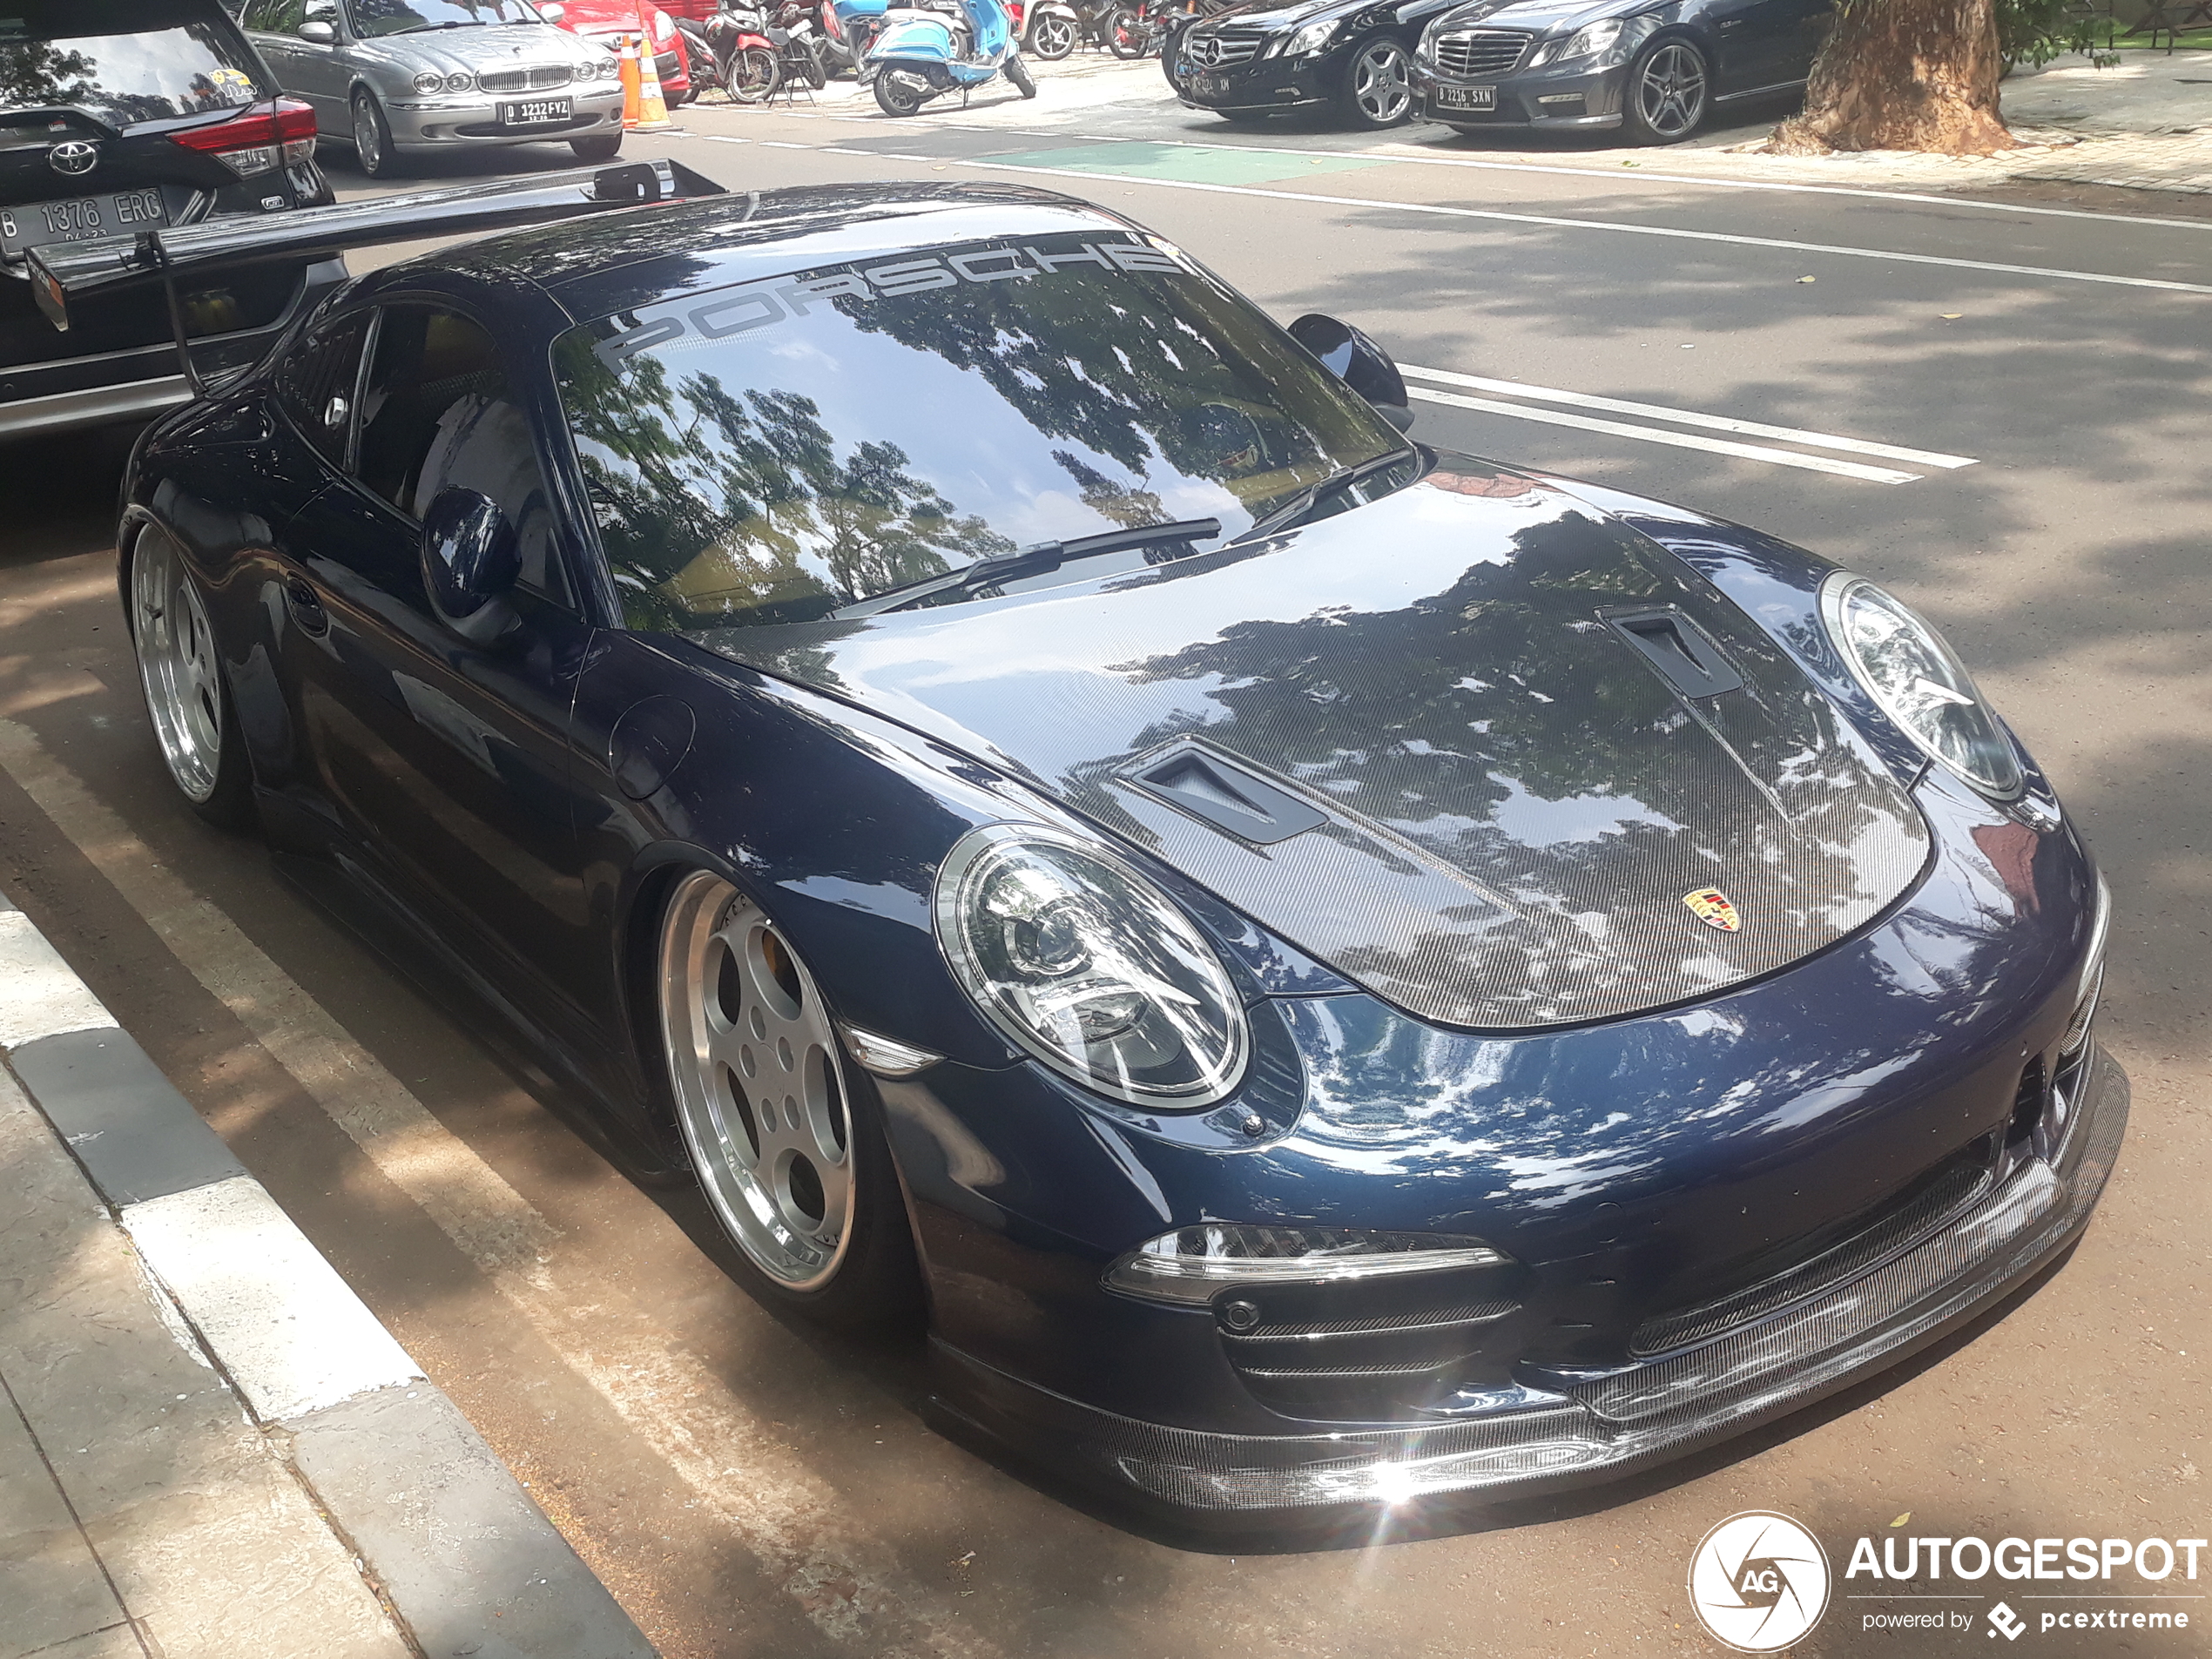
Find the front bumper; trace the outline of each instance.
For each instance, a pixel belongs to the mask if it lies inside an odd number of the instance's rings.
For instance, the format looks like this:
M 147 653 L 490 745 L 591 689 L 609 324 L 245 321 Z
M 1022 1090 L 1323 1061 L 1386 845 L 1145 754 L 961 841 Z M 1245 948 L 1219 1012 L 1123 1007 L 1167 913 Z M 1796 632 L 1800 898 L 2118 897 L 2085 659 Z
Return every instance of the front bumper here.
M 1483 82 L 1440 75 L 1433 63 L 1416 55 L 1410 74 L 1418 113 L 1463 131 L 1501 130 L 1615 128 L 1622 124 L 1622 97 L 1629 72 L 1625 65 L 1579 72 L 1514 73 Z M 1446 98 L 1480 92 L 1487 88 L 1494 102 L 1488 110 L 1447 105 Z
M 1308 108 L 1333 102 L 1341 85 L 1344 52 L 1327 51 L 1299 58 L 1257 58 L 1230 68 L 1212 69 L 1194 64 L 1177 63 L 1167 76 L 1180 102 L 1187 108 L 1241 113 Z M 1179 51 L 1179 46 L 1170 44 L 1170 51 Z
M 1226 1528 L 1289 1524 L 1448 1494 L 1505 1498 L 1602 1481 L 1677 1457 L 1782 1415 L 1880 1371 L 1983 1313 L 2067 1249 L 2083 1231 L 2115 1162 L 2128 1113 L 2128 1082 L 2115 1062 L 2094 1048 L 2076 1069 L 2048 1154 L 2023 1158 L 1977 1201 L 1893 1253 L 1865 1258 L 1816 1291 L 1695 1344 L 1559 1386 L 1499 1389 L 1491 1408 L 1405 1426 L 1282 1437 L 1211 1433 L 1135 1421 L 1019 1380 L 941 1344 L 935 1354 L 947 1379 L 933 1406 L 954 1426 L 1020 1453 L 1043 1457 L 1077 1479 L 1186 1523 Z
M 623 94 L 618 83 L 593 83 L 588 91 L 573 87 L 541 94 L 486 95 L 394 101 L 385 107 L 395 145 L 402 151 L 564 140 L 622 128 Z M 542 98 L 563 98 L 571 100 L 572 118 L 567 121 L 509 128 L 499 124 L 499 105 Z

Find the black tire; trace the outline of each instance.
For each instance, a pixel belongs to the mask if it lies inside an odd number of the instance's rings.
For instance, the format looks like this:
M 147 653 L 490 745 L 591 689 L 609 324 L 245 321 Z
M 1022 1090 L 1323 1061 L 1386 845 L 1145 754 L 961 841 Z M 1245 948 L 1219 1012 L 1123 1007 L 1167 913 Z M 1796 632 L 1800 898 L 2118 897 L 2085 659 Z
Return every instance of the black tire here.
M 819 91 L 826 87 L 829 78 L 819 44 L 810 39 L 799 43 L 799 50 L 796 66 L 813 90 Z
M 886 72 L 878 74 L 873 83 L 873 94 L 880 107 L 886 115 L 902 118 L 915 115 L 931 95 L 925 90 L 917 90 Z
M 826 1328 L 856 1333 L 919 1330 L 926 1315 L 926 1299 L 904 1196 L 893 1161 L 877 1088 L 838 1038 L 826 999 L 792 941 L 745 894 L 713 872 L 695 871 L 675 881 L 661 910 L 655 968 L 658 1063 L 648 1065 L 666 1091 L 661 1101 L 716 1222 L 730 1243 L 733 1275 L 759 1300 Z M 821 1084 L 828 1097 L 795 1115 L 788 1096 L 779 1122 L 772 1107 L 776 1061 L 763 1053 L 759 1082 L 749 1087 L 725 1067 L 710 1095 L 699 1075 L 717 1063 L 698 1047 L 718 1040 L 703 1027 L 705 998 L 725 1009 L 733 988 L 757 1019 L 759 998 L 742 968 L 696 977 L 738 915 L 775 936 L 792 991 L 780 1015 L 801 1054 L 821 1049 L 823 1074 L 807 1059 L 796 1069 Z M 833 1133 L 841 1113 L 845 1134 L 833 1153 L 819 1127 L 805 1132 L 814 1190 L 810 1216 L 793 1217 L 790 1202 L 800 1184 L 759 1176 L 764 1164 L 783 1168 L 762 1128 L 792 1144 L 802 1117 L 813 1123 L 816 1111 Z M 829 1213 L 842 1213 L 839 1238 L 818 1231 Z M 833 1184 L 841 1189 L 838 1211 L 821 1197 Z M 732 1018 L 721 1041 L 742 1041 L 744 1033 Z M 761 1224 L 780 1207 L 784 1227 Z M 809 1220 L 804 1238 L 789 1229 Z M 787 1246 L 806 1246 L 803 1263 Z
M 374 179 L 395 176 L 399 170 L 398 158 L 388 119 L 374 95 L 365 87 L 355 90 L 352 98 L 354 149 L 362 173 Z
M 1109 52 L 1119 60 L 1133 61 L 1145 57 L 1151 48 L 1151 30 L 1144 24 L 1136 5 L 1123 5 L 1116 8 L 1108 23 L 1107 43 Z
M 1693 136 L 1711 110 L 1711 69 L 1703 52 L 1686 36 L 1662 35 L 1648 44 L 1632 64 L 1622 91 L 1623 132 L 1632 143 L 1647 145 L 1673 144 Z
M 1392 37 L 1379 35 L 1359 43 L 1345 61 L 1338 102 L 1340 117 L 1348 125 L 1362 130 L 1381 131 L 1404 124 L 1413 113 L 1413 98 L 1410 82 L 1410 58 L 1403 44 Z
M 1033 99 L 1037 94 L 1036 85 L 1017 51 L 1007 58 L 1003 66 L 1003 73 L 1024 99 Z
M 610 134 L 601 134 L 570 140 L 570 146 L 577 159 L 586 164 L 595 165 L 613 160 L 618 156 L 623 142 L 623 133 L 617 132 Z
M 126 610 L 142 691 L 165 771 L 190 809 L 208 823 L 229 831 L 247 832 L 258 824 L 251 769 L 227 671 L 206 617 L 204 597 L 178 543 L 163 529 L 149 525 L 132 541 L 125 590 L 131 597 Z M 200 637 L 201 644 L 192 654 L 206 668 L 202 684 L 176 671 L 181 656 L 155 635 L 172 636 L 180 624 Z M 198 763 L 199 771 L 176 758 L 180 725 L 188 731 L 180 742 Z M 211 736 L 216 738 L 212 765 L 205 752 Z
M 1042 61 L 1059 61 L 1069 56 L 1076 48 L 1078 29 L 1072 20 L 1055 13 L 1040 15 L 1033 24 L 1027 51 Z
M 777 53 L 766 47 L 748 47 L 733 53 L 725 67 L 724 82 L 732 98 L 742 105 L 759 105 L 772 98 L 780 82 L 781 70 Z

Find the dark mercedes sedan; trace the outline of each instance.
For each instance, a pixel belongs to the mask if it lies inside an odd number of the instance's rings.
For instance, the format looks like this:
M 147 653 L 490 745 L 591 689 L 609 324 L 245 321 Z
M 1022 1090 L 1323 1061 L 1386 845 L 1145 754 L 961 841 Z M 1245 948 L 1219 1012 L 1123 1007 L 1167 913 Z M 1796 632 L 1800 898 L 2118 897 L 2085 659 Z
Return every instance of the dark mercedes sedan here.
M 1420 112 L 1467 132 L 1510 129 L 1622 129 L 1636 142 L 1664 145 L 1690 137 L 1718 105 L 1801 88 L 1832 23 L 1832 0 L 1469 0 L 1427 23 L 1412 69 L 1413 92 Z
M 2120 1150 L 2128 1094 L 2095 1028 L 2108 908 L 2090 853 L 2037 766 L 1937 630 L 1871 580 L 1742 525 L 1414 441 L 1398 371 L 1357 329 L 1315 316 L 1281 327 L 1180 247 L 1109 211 L 1020 185 L 872 184 L 665 200 L 664 162 L 460 195 L 598 215 L 443 249 L 354 280 L 258 370 L 147 431 L 123 490 L 118 578 L 152 722 L 144 759 L 206 817 L 260 830 L 473 983 L 642 1170 L 697 1184 L 756 1297 L 826 1324 L 927 1326 L 940 1423 L 1138 1503 L 1225 1526 L 1601 1480 L 1785 1414 L 1990 1313 L 2080 1236 Z M 451 192 L 323 210 L 358 240 L 454 229 Z M 56 302 L 125 279 L 129 245 L 55 253 L 41 280 Z M 239 239 L 183 232 L 172 260 L 239 258 Z
M 1254 121 L 1290 111 L 1326 113 L 1355 128 L 1380 129 L 1401 124 L 1415 111 L 1409 64 L 1423 24 L 1450 6 L 1450 0 L 1247 0 L 1171 35 L 1161 50 L 1167 81 L 1186 107 L 1210 111 L 1234 122 Z

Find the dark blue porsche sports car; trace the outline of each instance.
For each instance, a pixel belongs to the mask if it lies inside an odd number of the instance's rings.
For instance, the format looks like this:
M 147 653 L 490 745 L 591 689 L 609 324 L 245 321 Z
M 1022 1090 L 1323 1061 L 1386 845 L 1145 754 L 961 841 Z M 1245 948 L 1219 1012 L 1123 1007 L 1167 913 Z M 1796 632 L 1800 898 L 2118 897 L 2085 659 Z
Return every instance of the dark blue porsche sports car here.
M 695 1174 L 762 1299 L 841 1324 L 926 1319 L 944 1418 L 1128 1499 L 1221 1525 L 1593 1481 L 1704 1444 L 1871 1374 L 1992 1306 L 2080 1235 L 2116 1157 L 2128 1090 L 2094 1036 L 2107 907 L 2092 860 L 2044 779 L 1936 632 L 1879 587 L 1752 529 L 1413 442 L 1397 371 L 1359 331 L 1319 317 L 1278 327 L 1182 250 L 1108 211 L 1024 187 L 877 185 L 735 194 L 658 163 L 55 251 L 35 273 L 51 316 L 101 287 L 452 228 L 528 225 L 356 280 L 294 329 L 266 362 L 149 428 L 128 473 L 119 572 L 160 755 L 191 806 L 342 876 L 466 976 L 595 1107 L 632 1166 Z

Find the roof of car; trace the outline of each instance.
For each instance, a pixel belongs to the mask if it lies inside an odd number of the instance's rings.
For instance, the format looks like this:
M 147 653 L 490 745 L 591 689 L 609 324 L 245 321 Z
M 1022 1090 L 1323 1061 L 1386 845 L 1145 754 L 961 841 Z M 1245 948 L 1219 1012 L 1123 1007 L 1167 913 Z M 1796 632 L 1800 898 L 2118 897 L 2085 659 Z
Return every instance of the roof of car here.
M 664 297 L 826 266 L 995 238 L 1081 231 L 1125 232 L 1134 227 L 1115 214 L 1066 196 L 1019 184 L 988 182 L 905 184 L 880 183 L 806 186 L 747 192 L 531 227 L 421 256 L 390 272 L 437 268 L 472 271 L 502 280 L 522 278 L 546 288 L 574 316 L 586 320 Z

